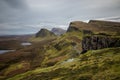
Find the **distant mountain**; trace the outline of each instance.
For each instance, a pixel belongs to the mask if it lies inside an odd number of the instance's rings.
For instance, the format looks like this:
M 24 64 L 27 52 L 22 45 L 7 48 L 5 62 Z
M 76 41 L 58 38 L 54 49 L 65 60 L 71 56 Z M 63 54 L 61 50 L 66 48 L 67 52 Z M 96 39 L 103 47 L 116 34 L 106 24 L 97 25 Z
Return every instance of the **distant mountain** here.
M 52 32 L 57 35 L 60 35 L 65 33 L 66 31 L 66 30 L 59 28 L 52 28 L 51 32 Z
M 54 36 L 56 35 L 52 32 L 44 28 L 42 28 L 37 34 L 36 32 L 36 37 L 49 37 Z

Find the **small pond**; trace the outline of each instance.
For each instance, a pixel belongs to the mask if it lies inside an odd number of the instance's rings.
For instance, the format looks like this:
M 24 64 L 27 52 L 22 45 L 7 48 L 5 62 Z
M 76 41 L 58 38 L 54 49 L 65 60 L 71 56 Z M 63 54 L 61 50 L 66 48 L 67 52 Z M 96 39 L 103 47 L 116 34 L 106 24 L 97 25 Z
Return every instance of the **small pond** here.
M 0 54 L 3 54 L 7 52 L 14 52 L 16 50 L 0 50 Z
M 20 44 L 23 46 L 28 46 L 32 44 L 29 42 L 24 42 Z

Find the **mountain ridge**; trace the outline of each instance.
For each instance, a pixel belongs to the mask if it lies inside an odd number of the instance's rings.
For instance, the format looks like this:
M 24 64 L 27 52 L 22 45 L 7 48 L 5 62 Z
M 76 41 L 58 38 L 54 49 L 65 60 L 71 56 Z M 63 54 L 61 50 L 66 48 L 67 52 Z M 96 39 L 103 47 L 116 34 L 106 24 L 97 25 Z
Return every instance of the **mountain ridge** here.
M 68 32 L 73 31 L 71 30 L 75 31 L 73 29 L 80 31 L 85 30 L 89 30 L 97 34 L 98 33 L 105 33 L 111 35 L 116 35 L 120 34 L 119 30 L 120 32 L 120 23 L 118 22 L 105 21 L 95 20 L 90 20 L 88 23 L 80 21 L 75 21 L 71 22 L 67 31 Z

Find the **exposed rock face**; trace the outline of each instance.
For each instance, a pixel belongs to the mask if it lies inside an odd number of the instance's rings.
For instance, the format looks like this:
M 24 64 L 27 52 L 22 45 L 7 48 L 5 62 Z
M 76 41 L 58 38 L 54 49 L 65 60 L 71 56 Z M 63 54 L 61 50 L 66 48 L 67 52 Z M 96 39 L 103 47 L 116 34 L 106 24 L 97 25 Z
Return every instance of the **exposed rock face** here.
M 54 28 L 50 31 L 57 35 L 60 35 L 65 33 L 66 31 L 66 30 L 59 28 Z
M 67 31 L 67 32 L 71 32 L 73 31 L 77 32 L 78 31 L 83 33 L 82 48 L 83 52 L 82 50 L 83 53 L 89 50 L 95 50 L 104 48 L 115 47 L 120 47 L 120 38 L 115 37 L 120 35 L 120 22 L 103 21 L 95 20 L 91 20 L 87 23 L 81 21 L 77 21 L 71 22 Z
M 56 35 L 52 32 L 46 29 L 41 29 L 37 34 L 36 32 L 36 37 L 49 37 L 54 36 Z
M 82 47 L 83 53 L 89 50 L 95 50 L 104 48 L 115 47 L 120 47 L 120 38 L 114 38 L 109 36 L 105 36 L 101 35 L 103 36 L 100 36 L 96 35 L 98 36 L 95 35 L 93 36 L 87 36 L 83 38 L 82 43 Z

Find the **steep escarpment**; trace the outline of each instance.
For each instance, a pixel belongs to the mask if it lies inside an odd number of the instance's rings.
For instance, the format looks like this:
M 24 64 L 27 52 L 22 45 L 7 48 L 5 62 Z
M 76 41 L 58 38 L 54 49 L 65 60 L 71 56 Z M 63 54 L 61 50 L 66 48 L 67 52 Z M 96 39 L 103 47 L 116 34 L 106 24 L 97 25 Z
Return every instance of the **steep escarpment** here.
M 89 30 L 95 33 L 96 34 L 103 33 L 111 35 L 119 35 L 120 34 L 119 30 L 120 32 L 120 23 L 118 22 L 103 21 L 95 20 L 90 20 L 88 23 L 80 21 L 75 21 L 71 22 L 67 31 L 68 32 L 76 31 Z
M 83 37 L 82 44 L 82 48 L 83 52 L 85 52 L 89 50 L 94 50 L 106 48 L 115 47 L 120 47 L 120 38 L 110 37 L 110 36 L 96 35 L 92 35 L 94 36 L 89 36 Z
M 36 35 L 36 37 L 49 37 L 54 36 L 56 35 L 52 32 L 48 30 L 43 28 L 43 29 L 40 30 Z
M 81 32 L 82 34 L 83 39 L 82 40 L 82 52 L 85 52 L 89 50 L 94 50 L 106 48 L 113 47 L 120 47 L 120 38 L 118 37 L 120 32 L 119 33 L 120 29 L 120 23 L 118 22 L 103 21 L 95 20 L 91 20 L 87 23 L 81 21 L 77 21 L 71 22 L 67 31 L 68 32 Z

